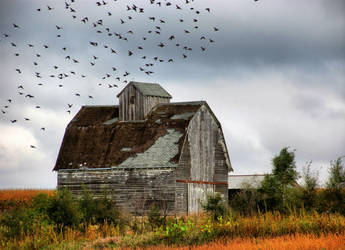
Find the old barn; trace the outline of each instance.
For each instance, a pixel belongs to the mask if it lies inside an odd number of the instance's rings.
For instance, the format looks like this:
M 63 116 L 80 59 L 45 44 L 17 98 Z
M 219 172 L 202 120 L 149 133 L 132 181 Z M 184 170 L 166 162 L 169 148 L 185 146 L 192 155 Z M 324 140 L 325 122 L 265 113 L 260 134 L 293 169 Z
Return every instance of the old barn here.
M 148 83 L 130 82 L 118 95 L 120 105 L 108 106 L 83 106 L 67 126 L 58 157 L 54 169 L 58 174 L 58 188 L 68 187 L 74 195 L 80 195 L 84 186 L 96 195 L 106 192 L 112 195 L 118 205 L 127 211 L 134 213 L 146 212 L 150 207 L 154 203 L 172 214 L 183 214 L 201 211 L 200 201 L 204 200 L 207 192 L 220 192 L 227 201 L 228 193 L 228 172 L 232 170 L 228 153 L 221 126 L 219 122 L 208 105 L 205 101 L 183 102 L 172 103 L 170 94 L 158 84 Z

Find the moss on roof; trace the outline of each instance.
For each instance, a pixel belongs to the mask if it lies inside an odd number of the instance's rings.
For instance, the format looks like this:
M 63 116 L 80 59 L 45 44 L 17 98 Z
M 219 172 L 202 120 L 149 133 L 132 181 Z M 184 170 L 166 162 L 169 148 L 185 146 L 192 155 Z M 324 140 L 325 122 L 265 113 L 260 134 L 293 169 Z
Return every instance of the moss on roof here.
M 169 148 L 169 144 L 178 144 L 178 149 L 175 156 L 171 155 L 170 163 L 177 163 L 179 158 L 189 122 L 192 117 L 191 113 L 195 113 L 206 102 L 192 102 L 188 103 L 170 103 L 157 105 L 148 115 L 146 120 L 142 121 L 123 121 L 106 122 L 118 117 L 118 106 L 83 106 L 67 127 L 54 170 L 67 169 L 76 169 L 82 167 L 95 168 L 114 167 L 118 166 L 129 158 L 146 151 L 160 138 L 165 136 L 165 142 Z M 175 136 L 170 139 L 169 134 L 174 133 L 171 131 L 176 131 L 178 138 Z M 129 149 L 131 150 L 123 150 L 123 148 Z M 186 113 L 190 114 L 185 117 Z

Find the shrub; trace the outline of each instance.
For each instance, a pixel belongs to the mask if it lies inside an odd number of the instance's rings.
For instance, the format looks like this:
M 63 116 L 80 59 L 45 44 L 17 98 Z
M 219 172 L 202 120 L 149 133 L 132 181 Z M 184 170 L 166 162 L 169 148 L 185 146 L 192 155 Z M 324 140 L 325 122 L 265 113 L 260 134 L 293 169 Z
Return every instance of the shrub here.
M 0 220 L 0 224 L 4 227 L 5 231 L 4 229 L 2 233 L 6 238 L 14 238 L 19 236 L 23 234 L 26 234 L 31 231 L 35 223 L 39 220 L 38 216 L 33 209 L 27 208 L 28 207 L 24 208 L 18 208 L 14 209 L 4 212 Z
M 80 203 L 80 208 L 84 216 L 84 220 L 85 222 L 94 224 L 95 223 L 103 224 L 107 222 L 108 223 L 113 223 L 116 225 L 120 223 L 121 219 L 121 215 L 119 209 L 117 208 L 115 200 L 109 199 L 105 193 L 99 198 L 93 198 L 91 194 L 88 190 L 84 189 L 83 194 L 80 200 L 79 205 Z
M 259 205 L 262 199 L 262 195 L 261 194 L 258 190 L 254 188 L 249 185 L 244 185 L 242 189 L 232 197 L 232 198 L 229 202 L 230 207 L 235 211 L 245 215 L 252 215 L 256 213 L 259 207 Z
M 203 208 L 207 213 L 211 214 L 214 220 L 218 220 L 219 218 L 224 216 L 227 212 L 224 202 L 220 193 L 209 193 L 211 194 L 207 194 L 207 198 L 205 203 L 201 204 Z
M 148 220 L 151 227 L 153 230 L 155 227 L 159 227 L 165 224 L 165 219 L 162 215 L 160 210 L 159 207 L 154 204 L 153 204 L 150 209 L 148 213 Z
M 50 219 L 52 221 L 61 228 L 65 228 L 67 226 L 76 226 L 82 221 L 83 215 L 80 209 L 79 203 L 73 199 L 71 192 L 67 189 L 63 189 L 58 191 L 57 195 L 52 197 L 47 209 L 47 212 Z

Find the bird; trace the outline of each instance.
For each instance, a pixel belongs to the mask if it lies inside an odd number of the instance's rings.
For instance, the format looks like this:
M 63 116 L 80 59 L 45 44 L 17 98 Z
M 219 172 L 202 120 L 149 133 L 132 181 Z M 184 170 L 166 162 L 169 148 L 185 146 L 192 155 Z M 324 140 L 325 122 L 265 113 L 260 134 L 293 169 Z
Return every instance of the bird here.
M 70 109 L 73 105 L 74 104 L 69 104 L 68 102 L 68 106 Z
M 14 23 L 13 24 L 14 29 L 15 28 L 19 28 L 19 26 Z
M 10 119 L 11 123 L 16 123 L 18 121 L 16 120 L 11 120 Z
M 30 121 L 30 119 L 28 118 L 24 118 L 25 121 Z
M 41 130 L 44 131 L 45 131 L 45 127 L 41 127 Z
M 30 145 L 31 148 L 35 149 L 37 148 L 33 145 Z
M 129 50 L 128 51 L 128 55 L 131 56 L 133 55 L 133 52 Z
M 57 25 L 56 24 L 56 28 L 59 30 L 63 28 L 61 27 Z

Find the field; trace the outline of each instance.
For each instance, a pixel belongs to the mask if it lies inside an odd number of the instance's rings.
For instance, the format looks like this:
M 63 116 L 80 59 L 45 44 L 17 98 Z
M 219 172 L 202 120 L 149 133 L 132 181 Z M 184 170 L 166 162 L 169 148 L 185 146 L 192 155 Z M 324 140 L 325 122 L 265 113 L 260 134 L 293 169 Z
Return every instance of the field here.
M 114 215 L 116 219 L 110 222 L 96 222 L 79 220 L 77 224 L 66 226 L 53 219 L 49 219 L 50 214 L 43 211 L 48 203 L 53 203 L 54 199 L 58 196 L 56 192 L 49 190 L 18 190 L 16 191 L 0 191 L 0 204 L 11 204 L 0 211 L 0 248 L 7 249 L 39 249 L 43 248 L 54 249 L 109 249 L 113 248 L 124 249 L 134 248 L 139 249 L 287 249 L 345 249 L 345 217 L 335 213 L 327 213 L 307 212 L 303 210 L 295 210 L 288 214 L 277 212 L 258 213 L 251 216 L 247 216 L 231 213 L 225 217 L 220 217 L 216 220 L 206 214 L 175 217 L 169 217 L 163 222 L 157 219 L 161 217 L 134 217 L 122 212 Z M 72 203 L 65 197 L 62 203 L 57 204 L 68 205 L 68 216 L 79 211 L 73 209 L 77 207 L 77 203 Z M 46 194 L 36 200 L 35 196 L 40 193 Z M 59 207 L 54 207 L 54 212 L 58 211 Z
M 0 211 L 6 209 L 13 207 L 19 207 L 25 205 L 29 205 L 32 201 L 33 197 L 37 196 L 37 195 L 42 193 L 50 195 L 54 195 L 55 191 L 56 190 L 43 190 L 23 189 L 19 189 L 17 190 L 0 190 Z

